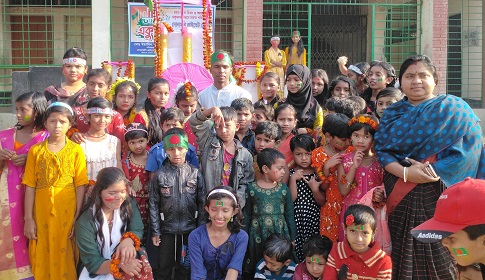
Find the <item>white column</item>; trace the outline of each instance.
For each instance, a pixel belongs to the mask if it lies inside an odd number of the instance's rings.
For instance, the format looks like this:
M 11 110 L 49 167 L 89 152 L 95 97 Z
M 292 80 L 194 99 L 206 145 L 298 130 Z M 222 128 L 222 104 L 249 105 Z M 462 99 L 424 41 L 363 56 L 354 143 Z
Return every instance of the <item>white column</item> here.
M 101 1 L 93 1 L 92 7 L 91 12 L 92 10 L 92 68 L 100 68 L 102 61 L 111 60 L 111 34 L 110 36 L 111 22 L 110 11 L 111 1 L 105 0 Z

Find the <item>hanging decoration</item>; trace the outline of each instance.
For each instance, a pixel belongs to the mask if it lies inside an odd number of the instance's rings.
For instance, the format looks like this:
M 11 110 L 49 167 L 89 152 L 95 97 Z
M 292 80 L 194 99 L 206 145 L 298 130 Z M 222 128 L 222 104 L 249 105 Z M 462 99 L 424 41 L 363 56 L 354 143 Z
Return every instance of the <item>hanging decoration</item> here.
M 202 8 L 203 28 L 203 55 L 204 65 L 206 69 L 210 70 L 210 58 L 213 52 L 212 47 L 212 15 L 211 2 L 206 0 L 203 0 L 202 3 L 203 10 Z

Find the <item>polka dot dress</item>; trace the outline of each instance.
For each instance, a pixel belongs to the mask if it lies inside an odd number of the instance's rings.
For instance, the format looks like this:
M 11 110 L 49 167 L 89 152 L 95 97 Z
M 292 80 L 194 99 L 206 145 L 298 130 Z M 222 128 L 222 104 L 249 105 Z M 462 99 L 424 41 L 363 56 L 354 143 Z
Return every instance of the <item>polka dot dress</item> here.
M 297 189 L 297 198 L 294 202 L 294 214 L 297 233 L 295 243 L 295 251 L 300 262 L 304 260 L 304 257 L 302 248 L 305 241 L 311 236 L 319 233 L 320 215 L 320 207 L 316 201 L 308 184 L 303 179 L 296 181 Z M 317 175 L 313 174 L 305 175 L 307 181 Z M 290 176 L 294 175 L 295 169 L 290 169 Z

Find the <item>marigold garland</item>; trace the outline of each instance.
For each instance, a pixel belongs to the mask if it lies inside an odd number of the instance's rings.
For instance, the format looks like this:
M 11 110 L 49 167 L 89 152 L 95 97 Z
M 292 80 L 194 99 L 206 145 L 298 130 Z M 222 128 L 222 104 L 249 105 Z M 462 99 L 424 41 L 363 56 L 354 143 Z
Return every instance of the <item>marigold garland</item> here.
M 114 278 L 119 279 L 123 278 L 124 274 L 125 273 L 121 272 L 118 266 L 120 263 L 120 258 L 115 258 L 115 257 L 114 253 L 110 264 L 110 272 L 113 276 Z M 140 248 L 141 243 L 139 238 L 134 233 L 130 232 L 126 232 L 122 237 L 120 240 L 120 243 L 124 240 L 128 238 L 132 239 L 134 243 L 135 250 L 138 251 Z
M 77 128 L 71 127 L 73 128 L 70 128 L 66 134 L 66 135 L 70 140 L 72 136 L 72 135 L 76 133 L 79 133 L 79 130 Z
M 127 65 L 123 76 L 128 78 L 129 79 L 133 79 L 135 78 L 134 71 L 134 63 L 131 59 L 127 61 Z
M 189 81 L 188 81 L 184 84 L 184 88 L 186 95 L 186 100 L 189 101 L 191 97 L 191 93 L 192 83 Z
M 154 1 L 153 23 L 154 37 L 154 50 L 155 54 L 154 61 L 155 76 L 158 77 L 162 77 L 162 73 L 163 71 L 161 58 L 162 60 L 162 38 L 161 29 L 160 16 L 159 18 L 160 12 L 160 7 L 158 3 L 158 1 Z
M 172 33 L 174 30 L 172 26 L 167 22 L 162 22 L 162 23 L 166 28 L 169 33 Z
M 123 66 L 123 62 L 121 60 L 119 61 L 118 62 L 117 77 L 120 77 L 121 75 L 121 71 Z
M 212 10 L 210 6 L 210 1 L 208 4 L 207 0 L 203 0 L 202 3 L 202 8 L 203 30 L 203 56 L 204 64 L 205 68 L 209 70 L 211 65 L 210 60 L 210 58 L 212 54 Z
M 341 174 L 340 183 L 344 185 L 350 184 L 349 185 L 350 187 L 350 189 L 354 189 L 356 184 L 355 182 L 349 184 L 348 180 L 347 182 L 346 175 L 348 174 L 343 174 L 342 176 Z
M 236 80 L 238 85 L 242 85 L 242 83 L 253 83 L 259 81 L 263 75 L 267 72 L 268 69 L 264 62 L 256 61 L 251 61 L 249 62 L 235 62 L 233 65 L 233 75 Z M 247 66 L 249 65 L 255 65 L 256 69 L 256 79 L 245 79 L 246 68 L 243 66 Z M 265 65 L 262 71 L 261 70 L 261 65 Z
M 348 123 L 349 127 L 350 126 L 355 123 L 361 123 L 366 124 L 370 126 L 375 130 L 377 131 L 378 129 L 378 123 L 377 123 L 369 117 L 367 117 L 362 115 L 352 118 Z

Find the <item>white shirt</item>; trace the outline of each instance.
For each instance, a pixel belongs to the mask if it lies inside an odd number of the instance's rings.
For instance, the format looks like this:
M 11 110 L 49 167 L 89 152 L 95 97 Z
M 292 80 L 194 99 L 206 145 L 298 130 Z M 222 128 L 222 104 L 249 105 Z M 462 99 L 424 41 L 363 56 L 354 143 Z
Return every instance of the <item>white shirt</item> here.
M 239 98 L 246 98 L 252 100 L 251 94 L 246 90 L 239 86 L 233 83 L 226 86 L 219 90 L 213 85 L 201 91 L 199 94 L 198 100 L 201 106 L 205 108 L 217 107 L 230 106 L 233 100 Z

